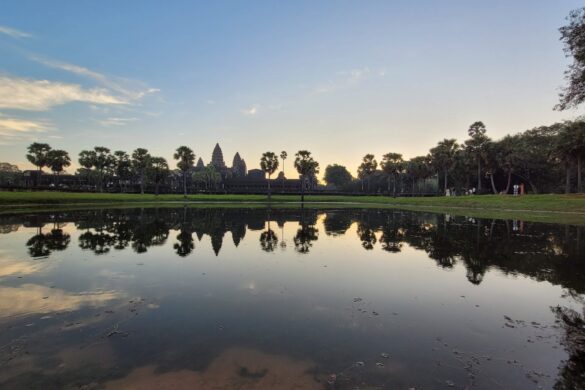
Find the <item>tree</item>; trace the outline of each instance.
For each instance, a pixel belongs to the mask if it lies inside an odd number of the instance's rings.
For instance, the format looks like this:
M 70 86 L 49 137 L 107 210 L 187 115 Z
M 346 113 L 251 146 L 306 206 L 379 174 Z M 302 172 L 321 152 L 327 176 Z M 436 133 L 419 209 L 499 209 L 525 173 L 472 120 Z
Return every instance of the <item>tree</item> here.
M 282 171 L 281 169 L 282 175 L 282 189 L 284 192 L 284 182 L 285 178 L 284 169 L 284 163 L 288 156 L 287 152 L 285 151 L 281 151 L 280 156 L 280 157 L 282 160 Z
M 100 192 L 103 192 L 103 180 L 106 173 L 111 173 L 115 165 L 115 158 L 111 154 L 108 148 L 100 146 L 96 146 L 93 150 L 85 151 L 80 152 L 78 161 L 80 165 L 88 169 L 95 169 L 98 179 L 98 188 Z
M 506 173 L 506 188 L 500 193 L 504 194 L 508 194 L 510 190 L 512 179 L 512 175 L 517 164 L 517 156 L 518 142 L 516 138 L 508 135 L 496 143 L 496 160 L 498 164 Z
M 169 173 L 169 168 L 166 159 L 159 157 L 151 157 L 149 160 L 149 165 L 147 169 L 147 174 L 155 184 L 155 194 L 158 195 L 159 193 L 159 186 L 162 181 L 168 177 Z
M 299 150 L 295 155 L 294 167 L 300 175 L 301 187 L 301 202 L 304 203 L 305 180 L 306 180 L 307 176 L 315 175 L 319 173 L 319 163 L 313 159 L 310 152 L 306 150 Z
M 457 149 L 458 151 L 459 145 L 455 139 L 445 139 L 439 142 L 436 147 L 432 148 L 430 152 L 432 157 L 432 162 L 436 169 L 443 172 L 444 176 L 444 191 L 446 192 L 448 188 L 448 174 L 454 164 L 454 160 Z
M 215 190 L 217 185 L 221 180 L 221 174 L 220 174 L 212 163 L 209 163 L 205 168 L 203 172 L 204 172 L 204 176 L 206 184 L 208 191 L 212 186 Z
M 324 179 L 327 184 L 336 186 L 339 189 L 341 189 L 349 184 L 353 179 L 350 173 L 345 166 L 335 164 L 329 165 L 325 168 Z
M 358 168 L 358 176 L 362 181 L 367 178 L 368 186 L 368 190 L 369 192 L 370 179 L 371 175 L 376 171 L 378 164 L 373 154 L 367 154 L 363 157 L 362 162 Z M 363 184 L 362 189 L 363 191 Z
M 181 170 L 183 179 L 183 183 L 184 197 L 187 198 L 187 173 L 194 167 L 195 155 L 193 151 L 189 147 L 185 146 L 180 146 L 176 151 L 173 156 L 175 160 L 178 160 L 177 167 Z
M 465 141 L 465 146 L 472 154 L 476 156 L 477 166 L 477 190 L 481 191 L 482 187 L 481 174 L 481 164 L 483 157 L 485 146 L 489 141 L 489 137 L 485 136 L 486 128 L 482 121 L 477 121 L 470 126 L 468 130 L 469 139 Z
M 141 148 L 137 148 L 132 154 L 132 167 L 135 172 L 139 177 L 140 183 L 141 194 L 144 194 L 144 188 L 147 168 L 149 167 L 149 161 L 151 157 L 147 149 Z
M 399 175 L 403 172 L 405 168 L 405 164 L 403 159 L 402 154 L 396 153 L 388 153 L 383 156 L 383 159 L 381 165 L 384 172 L 388 175 L 393 177 L 393 197 L 396 197 L 396 183 Z M 389 183 L 388 185 L 388 193 L 389 191 Z
M 279 163 L 278 158 L 276 154 L 272 152 L 265 152 L 262 156 L 260 162 L 260 166 L 262 170 L 268 175 L 268 199 L 270 202 L 271 196 L 271 191 L 270 178 L 273 173 L 277 170 Z
M 558 135 L 557 142 L 557 150 L 565 163 L 567 169 L 569 170 L 573 162 L 576 163 L 577 171 L 577 192 L 583 192 L 582 183 L 582 162 L 585 155 L 585 121 L 581 120 L 576 121 L 565 122 Z M 570 185 L 570 173 L 567 173 L 567 185 Z
M 71 161 L 67 151 L 61 150 L 51 150 L 48 154 L 48 166 L 54 174 L 58 176 L 62 172 L 64 171 L 64 168 L 71 166 Z
M 37 143 L 35 142 L 27 147 L 28 152 L 26 155 L 27 160 L 37 167 L 39 172 L 41 172 L 43 167 L 47 167 L 49 162 L 48 155 L 52 148 L 48 144 L 44 143 Z
M 122 183 L 130 178 L 132 174 L 132 164 L 129 155 L 124 151 L 114 151 L 114 172 L 118 180 L 120 187 L 120 191 L 123 192 L 123 187 Z
M 412 180 L 412 194 L 416 193 L 415 192 L 415 183 L 421 180 L 425 180 L 429 178 L 432 174 L 429 160 L 431 159 L 427 156 L 418 156 L 410 159 L 406 164 L 406 171 L 408 175 Z M 420 185 L 418 191 L 420 194 Z
M 569 23 L 559 29 L 561 36 L 560 40 L 564 43 L 564 50 L 566 57 L 572 57 L 573 61 L 565 72 L 565 79 L 568 84 L 559 95 L 561 102 L 554 108 L 558 110 L 563 110 L 577 106 L 585 101 L 585 7 L 571 11 L 567 19 Z

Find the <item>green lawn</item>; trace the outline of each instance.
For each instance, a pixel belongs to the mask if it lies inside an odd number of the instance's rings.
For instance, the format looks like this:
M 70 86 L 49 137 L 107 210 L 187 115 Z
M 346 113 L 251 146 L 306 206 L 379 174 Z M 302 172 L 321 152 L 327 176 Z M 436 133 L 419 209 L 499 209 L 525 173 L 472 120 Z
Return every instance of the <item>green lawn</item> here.
M 507 218 L 521 218 L 529 220 L 550 221 L 577 223 L 585 223 L 585 195 L 528 195 L 520 197 L 493 195 L 476 196 L 395 198 L 380 196 L 358 196 L 312 195 L 305 198 L 307 206 L 332 207 L 389 207 L 413 210 L 426 210 L 482 217 Z M 182 204 L 186 201 L 182 195 L 116 194 L 46 192 L 0 192 L 0 208 L 5 212 L 41 207 L 46 209 L 48 205 L 59 206 L 123 205 L 140 203 L 145 204 Z M 193 206 L 215 203 L 247 204 L 259 206 L 268 202 L 265 195 L 202 195 L 188 195 L 186 202 Z M 294 207 L 300 200 L 300 196 L 290 195 L 273 195 L 272 200 L 272 207 Z

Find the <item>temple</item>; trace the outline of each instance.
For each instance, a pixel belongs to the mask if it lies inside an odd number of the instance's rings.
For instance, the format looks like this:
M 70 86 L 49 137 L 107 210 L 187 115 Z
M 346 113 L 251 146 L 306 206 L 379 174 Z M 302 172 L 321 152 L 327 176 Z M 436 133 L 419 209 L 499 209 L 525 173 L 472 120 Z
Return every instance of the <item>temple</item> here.
M 233 157 L 231 167 L 228 167 L 225 162 L 224 155 L 219 143 L 215 144 L 210 162 L 207 166 L 203 160 L 199 158 L 193 172 L 203 172 L 206 168 L 211 168 L 219 175 L 213 180 L 206 180 L 204 188 L 194 183 L 199 190 L 223 191 L 237 193 L 264 193 L 267 189 L 268 181 L 263 171 L 259 169 L 247 169 L 247 165 L 245 161 L 237 151 Z M 290 193 L 299 192 L 301 183 L 299 179 L 286 179 L 282 170 L 275 178 L 271 179 L 273 193 L 285 192 Z M 306 189 L 310 190 L 311 184 Z

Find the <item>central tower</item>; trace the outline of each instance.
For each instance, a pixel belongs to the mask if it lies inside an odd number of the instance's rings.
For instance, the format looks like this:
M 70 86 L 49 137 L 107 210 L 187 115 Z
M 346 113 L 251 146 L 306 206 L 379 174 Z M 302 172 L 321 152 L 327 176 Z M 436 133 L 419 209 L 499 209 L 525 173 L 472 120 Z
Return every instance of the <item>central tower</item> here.
M 216 143 L 214 150 L 213 149 L 211 164 L 217 169 L 221 171 L 226 169 L 226 167 L 222 151 L 218 143 Z

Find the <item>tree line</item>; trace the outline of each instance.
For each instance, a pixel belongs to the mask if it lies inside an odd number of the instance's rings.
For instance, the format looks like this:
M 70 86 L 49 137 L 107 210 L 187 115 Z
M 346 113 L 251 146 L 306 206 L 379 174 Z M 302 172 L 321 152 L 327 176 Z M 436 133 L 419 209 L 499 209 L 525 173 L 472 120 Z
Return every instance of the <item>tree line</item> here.
M 76 171 L 76 175 L 84 177 L 89 181 L 93 181 L 97 190 L 102 193 L 108 183 L 113 182 L 118 184 L 118 191 L 125 192 L 125 183 L 137 183 L 140 187 L 140 191 L 143 195 L 148 184 L 154 185 L 154 192 L 158 195 L 160 186 L 173 173 L 166 159 L 162 157 L 152 156 L 146 148 L 137 148 L 130 154 L 121 150 L 113 151 L 105 146 L 97 146 L 92 149 L 80 151 L 78 158 L 78 162 L 81 167 Z M 173 157 L 176 162 L 176 173 L 181 176 L 183 194 L 188 195 L 188 182 L 203 182 L 206 189 L 213 189 L 214 185 L 222 181 L 225 177 L 211 163 L 202 169 L 197 169 L 195 165 L 196 154 L 189 146 L 180 146 L 175 150 Z M 54 149 L 48 144 L 36 142 L 28 145 L 26 159 L 41 172 L 45 168 L 49 168 L 56 178 L 65 171 L 67 167 L 71 166 L 71 159 L 67 151 Z M 312 180 L 316 180 L 316 176 L 319 172 L 319 164 L 312 156 L 310 151 L 300 149 L 295 155 L 294 166 L 300 177 L 301 183 Z M 270 179 L 280 165 L 278 156 L 273 152 L 265 152 L 260 159 L 260 168 L 268 177 L 268 195 L 271 191 Z M 285 150 L 279 153 L 284 165 L 284 160 L 289 156 Z M 301 196 L 304 196 L 305 185 L 300 185 Z M 10 165 L 11 169 L 15 166 Z
M 460 144 L 456 139 L 444 139 L 440 141 L 424 155 L 406 159 L 399 153 L 393 152 L 385 153 L 379 163 L 374 154 L 366 154 L 359 165 L 356 180 L 345 167 L 336 164 L 327 166 L 325 170 L 325 181 L 347 190 L 360 190 L 366 193 L 387 193 L 396 196 L 397 192 L 415 194 L 422 193 L 420 182 L 435 177 L 443 191 L 450 189 L 462 193 L 474 189 L 474 193 L 509 194 L 513 185 L 523 183 L 532 193 L 553 192 L 583 192 L 583 162 L 585 158 L 585 120 L 580 119 L 536 128 L 513 135 L 509 135 L 494 141 L 488 136 L 485 124 L 480 121 L 472 123 L 467 130 L 468 138 Z
M 441 191 L 505 194 L 511 193 L 513 185 L 523 183 L 529 192 L 536 193 L 566 192 L 583 192 L 583 162 L 585 158 L 585 120 L 579 119 L 536 128 L 495 140 L 489 137 L 485 124 L 480 121 L 472 123 L 467 130 L 468 138 L 461 143 L 454 139 L 442 139 L 427 154 L 405 159 L 401 153 L 391 152 L 384 154 L 379 162 L 373 154 L 366 154 L 359 165 L 355 179 L 344 165 L 329 164 L 324 171 L 324 181 L 334 189 L 340 192 L 397 195 L 435 194 L 440 187 Z M 79 168 L 76 174 L 95 184 L 96 190 L 102 192 L 107 184 L 117 183 L 117 191 L 126 192 L 128 183 L 137 184 L 143 194 L 147 185 L 154 186 L 154 192 L 158 194 L 160 185 L 165 182 L 173 172 L 165 158 L 151 155 L 146 148 L 137 148 L 131 153 L 119 150 L 113 152 L 105 146 L 97 146 L 92 149 L 80 151 L 78 158 Z M 187 146 L 179 146 L 172 155 L 176 162 L 175 177 L 179 177 L 184 195 L 189 193 L 189 183 L 202 182 L 209 191 L 225 178 L 211 163 L 202 170 L 195 169 L 195 153 Z M 57 178 L 72 163 L 67 151 L 54 149 L 48 144 L 35 142 L 28 146 L 26 157 L 40 172 L 44 168 L 49 168 Z M 321 166 L 306 149 L 296 152 L 293 165 L 303 183 L 309 180 L 315 180 Z M 268 151 L 262 154 L 258 165 L 268 178 L 267 191 L 270 197 L 272 176 L 284 162 L 288 156 L 286 152 L 276 153 Z M 300 184 L 299 192 L 304 196 L 305 185 Z M 9 167 L 14 173 L 14 166 Z

